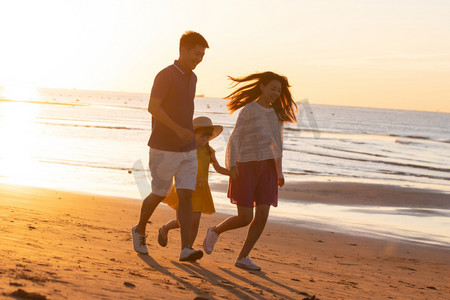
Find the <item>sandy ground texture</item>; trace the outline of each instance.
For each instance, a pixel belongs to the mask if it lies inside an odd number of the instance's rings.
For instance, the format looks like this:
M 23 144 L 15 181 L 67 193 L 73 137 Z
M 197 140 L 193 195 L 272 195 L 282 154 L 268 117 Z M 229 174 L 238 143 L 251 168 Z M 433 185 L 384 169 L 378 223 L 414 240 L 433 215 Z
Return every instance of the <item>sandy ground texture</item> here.
M 150 255 L 139 255 L 132 249 L 131 228 L 137 222 L 141 202 L 137 200 L 80 194 L 39 188 L 0 184 L 0 298 L 15 299 L 447 299 L 450 294 L 450 252 L 449 248 L 362 237 L 277 224 L 270 221 L 251 255 L 252 259 L 263 268 L 261 272 L 249 272 L 233 266 L 246 232 L 246 228 L 224 233 L 220 238 L 213 253 L 194 263 L 180 263 L 178 259 L 180 243 L 178 229 L 170 233 L 168 246 L 164 249 L 157 244 L 157 229 L 174 216 L 174 210 L 162 205 L 158 208 L 147 229 Z M 200 249 L 206 229 L 224 219 L 224 215 L 203 216 L 196 245 Z M 364 196 L 365 190 L 359 186 L 359 193 Z M 339 187 L 345 190 L 346 184 Z

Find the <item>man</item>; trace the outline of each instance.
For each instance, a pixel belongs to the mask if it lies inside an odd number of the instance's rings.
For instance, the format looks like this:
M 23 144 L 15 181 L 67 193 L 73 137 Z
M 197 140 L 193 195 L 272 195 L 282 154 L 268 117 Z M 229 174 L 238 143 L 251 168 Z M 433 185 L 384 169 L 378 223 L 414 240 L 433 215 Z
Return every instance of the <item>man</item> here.
M 150 97 L 148 110 L 152 115 L 152 132 L 148 144 L 150 148 L 150 170 L 152 177 L 152 193 L 146 197 L 142 204 L 139 224 L 132 228 L 134 249 L 140 254 L 148 254 L 145 239 L 146 224 L 158 205 L 170 191 L 174 176 L 176 189 L 179 199 L 178 218 L 180 223 L 181 245 L 180 261 L 195 261 L 203 256 L 203 252 L 188 247 L 192 215 L 192 193 L 195 189 L 197 170 L 196 141 L 194 137 L 192 120 L 194 111 L 194 102 L 197 78 L 193 71 L 202 60 L 205 53 L 205 49 L 209 47 L 207 42 L 201 34 L 191 31 L 186 31 L 180 39 L 179 58 L 171 65 L 159 72 L 155 78 Z

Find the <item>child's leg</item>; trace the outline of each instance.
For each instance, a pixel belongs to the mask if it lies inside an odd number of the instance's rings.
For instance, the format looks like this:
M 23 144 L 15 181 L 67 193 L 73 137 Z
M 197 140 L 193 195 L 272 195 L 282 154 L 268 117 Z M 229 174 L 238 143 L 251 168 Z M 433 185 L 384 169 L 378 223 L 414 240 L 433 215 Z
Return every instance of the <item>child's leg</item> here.
M 201 215 L 201 213 L 199 212 L 194 212 L 192 218 L 192 224 L 191 228 L 189 246 L 192 248 L 197 235 L 200 221 Z
M 162 226 L 159 230 L 158 238 L 158 242 L 161 246 L 165 247 L 167 245 L 168 239 L 168 231 L 172 229 L 178 228 L 180 227 L 179 224 L 178 219 L 177 219 L 169 221 L 167 224 L 166 224 Z
M 219 234 L 226 231 L 244 227 L 251 223 L 253 218 L 253 208 L 247 207 L 237 206 L 238 214 L 237 216 L 230 217 L 225 220 L 221 223 L 215 227 L 213 231 Z
M 239 259 L 243 258 L 249 255 L 250 252 L 259 238 L 263 231 L 265 227 L 268 217 L 270 209 L 270 205 L 261 204 L 256 206 L 255 213 L 255 217 L 251 223 L 248 232 L 247 236 L 238 258 Z
M 180 226 L 178 220 L 179 219 L 175 219 L 170 221 L 169 222 L 164 225 L 163 225 L 162 229 L 164 232 L 168 232 L 169 230 L 179 228 Z

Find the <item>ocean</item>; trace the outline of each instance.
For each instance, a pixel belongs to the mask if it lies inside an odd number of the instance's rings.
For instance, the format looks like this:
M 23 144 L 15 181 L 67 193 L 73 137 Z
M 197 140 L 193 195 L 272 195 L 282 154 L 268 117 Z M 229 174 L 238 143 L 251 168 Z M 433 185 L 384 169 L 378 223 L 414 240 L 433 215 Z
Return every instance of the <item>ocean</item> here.
M 0 182 L 37 186 L 140 199 L 149 192 L 148 151 L 147 142 L 150 135 L 151 118 L 147 110 L 149 94 L 59 89 L 38 89 L 35 94 L 19 101 L 0 100 Z M 285 124 L 283 169 L 287 182 L 343 182 L 372 183 L 437 190 L 450 195 L 450 114 L 446 113 L 319 105 L 305 99 L 298 102 L 300 117 L 298 124 Z M 272 209 L 270 218 L 275 221 L 286 221 L 298 226 L 312 226 L 355 233 L 385 236 L 440 245 L 450 246 L 450 210 L 435 210 L 431 213 L 423 214 L 408 213 L 405 208 L 387 207 L 358 207 L 320 204 L 280 199 L 279 207 Z M 229 115 L 226 109 L 226 101 L 218 98 L 197 97 L 195 103 L 195 116 L 205 115 L 224 127 L 223 133 L 211 142 L 220 163 L 224 165 L 225 148 L 238 114 Z M 213 192 L 217 211 L 234 214 L 235 210 L 223 193 Z M 216 173 L 210 168 L 210 183 L 227 183 L 227 177 Z

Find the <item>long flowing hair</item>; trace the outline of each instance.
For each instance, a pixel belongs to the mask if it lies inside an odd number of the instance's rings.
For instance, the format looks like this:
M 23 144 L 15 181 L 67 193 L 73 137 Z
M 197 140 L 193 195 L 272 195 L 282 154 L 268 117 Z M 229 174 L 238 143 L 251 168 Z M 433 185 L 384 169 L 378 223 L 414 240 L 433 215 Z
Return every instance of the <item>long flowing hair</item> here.
M 260 85 L 266 85 L 275 80 L 281 82 L 281 93 L 279 99 L 274 102 L 272 106 L 278 116 L 279 120 L 293 123 L 297 121 L 297 106 L 293 99 L 289 89 L 290 85 L 286 77 L 269 71 L 267 72 L 251 74 L 245 77 L 235 78 L 228 76 L 229 79 L 233 81 L 232 87 L 236 87 L 241 84 L 244 84 L 224 98 L 229 100 L 227 106 L 230 114 L 244 106 L 259 99 L 261 93 Z

